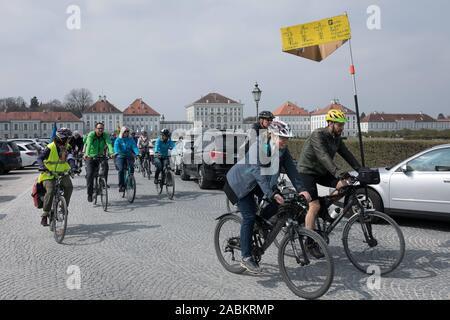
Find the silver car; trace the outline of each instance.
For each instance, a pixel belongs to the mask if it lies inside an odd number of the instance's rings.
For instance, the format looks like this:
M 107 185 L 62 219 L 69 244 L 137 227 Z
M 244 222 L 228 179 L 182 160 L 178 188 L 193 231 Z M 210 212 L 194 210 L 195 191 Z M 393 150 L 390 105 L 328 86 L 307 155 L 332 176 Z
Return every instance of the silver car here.
M 410 216 L 416 216 L 425 218 L 430 217 L 446 220 L 450 220 L 450 144 L 446 144 L 433 147 L 417 154 L 398 164 L 390 168 L 379 168 L 381 181 L 379 185 L 369 185 L 369 201 L 376 209 L 393 215 Z M 362 200 L 366 197 L 361 195 L 358 197 Z

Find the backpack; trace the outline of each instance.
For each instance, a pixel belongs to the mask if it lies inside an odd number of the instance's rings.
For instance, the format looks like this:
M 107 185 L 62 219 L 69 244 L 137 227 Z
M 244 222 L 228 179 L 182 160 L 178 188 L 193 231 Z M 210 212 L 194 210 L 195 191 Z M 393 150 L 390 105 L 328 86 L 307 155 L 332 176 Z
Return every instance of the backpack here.
M 42 182 L 40 183 L 36 180 L 32 188 L 31 196 L 33 199 L 33 203 L 35 207 L 39 209 L 43 208 L 43 205 L 45 193 L 46 191 L 44 187 Z

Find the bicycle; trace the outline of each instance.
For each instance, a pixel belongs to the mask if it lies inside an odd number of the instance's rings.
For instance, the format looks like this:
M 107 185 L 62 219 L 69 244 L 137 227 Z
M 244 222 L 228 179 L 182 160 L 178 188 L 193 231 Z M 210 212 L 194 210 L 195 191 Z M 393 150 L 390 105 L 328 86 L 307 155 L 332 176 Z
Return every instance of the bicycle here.
M 55 190 L 52 202 L 52 208 L 50 213 L 49 222 L 49 229 L 53 232 L 55 241 L 58 243 L 62 242 L 65 236 L 67 226 L 68 214 L 68 210 L 66 201 L 64 197 L 64 190 L 61 181 L 65 176 L 71 176 L 72 179 L 74 173 L 66 172 L 59 172 L 49 171 L 47 172 L 55 177 L 55 185 L 54 190 Z
M 125 189 L 123 192 L 122 198 L 126 197 L 129 203 L 133 203 L 135 199 L 136 191 L 136 181 L 134 175 L 131 170 L 131 166 L 129 164 L 127 160 L 126 162 L 125 185 Z M 136 162 L 134 163 L 138 162 L 140 161 L 134 161 Z
M 334 274 L 334 263 L 326 243 L 322 237 L 315 232 L 302 228 L 300 221 L 304 220 L 307 208 L 306 200 L 294 190 L 286 188 L 282 192 L 285 203 L 279 206 L 274 223 L 265 219 L 260 215 L 265 205 L 260 205 L 257 212 L 252 239 L 252 255 L 254 260 L 259 263 L 263 254 L 275 239 L 283 227 L 287 228 L 286 233 L 278 248 L 278 263 L 282 278 L 292 292 L 300 297 L 308 299 L 315 299 L 325 294 L 328 290 L 333 280 Z M 217 218 L 218 222 L 214 234 L 215 251 L 221 264 L 227 271 L 238 274 L 243 273 L 246 269 L 240 265 L 240 232 L 242 221 L 241 217 L 233 213 L 227 213 Z M 324 254 L 324 258 L 316 259 L 306 248 L 312 244 L 317 245 Z
M 144 178 L 147 176 L 147 177 L 150 181 L 151 177 L 151 167 L 150 156 L 148 148 L 144 148 L 143 155 L 143 159 L 141 164 L 139 165 L 142 166 L 141 171 Z M 139 158 L 139 162 L 141 161 Z
M 320 209 L 316 222 L 316 232 L 321 235 L 328 245 L 330 240 L 330 235 L 343 218 L 350 215 L 349 220 L 345 223 L 342 235 L 343 246 L 347 257 L 356 268 L 362 272 L 368 274 L 372 274 L 373 270 L 368 268 L 371 266 L 377 266 L 380 270 L 380 275 L 385 275 L 391 272 L 397 268 L 403 259 L 405 252 L 405 243 L 403 234 L 397 223 L 390 217 L 384 213 L 375 210 L 371 208 L 367 208 L 367 204 L 357 191 L 368 184 L 375 184 L 377 181 L 370 181 L 360 174 L 358 177 L 352 176 L 348 178 L 349 185 L 342 188 L 327 196 L 319 197 Z M 328 210 L 331 205 L 335 205 L 339 210 L 339 214 L 333 219 L 329 214 Z M 384 246 L 399 246 L 394 249 L 390 248 L 382 250 Z M 338 202 L 344 197 L 344 205 Z
M 161 194 L 163 189 L 164 185 L 166 186 L 166 191 L 169 198 L 171 200 L 173 199 L 175 191 L 175 181 L 173 172 L 170 166 L 170 164 L 169 157 L 161 157 L 162 169 L 160 173 L 160 179 L 159 177 L 158 182 L 156 185 L 156 190 L 158 194 Z
M 93 160 L 97 160 L 100 162 L 94 174 L 93 200 L 93 204 L 96 205 L 97 203 L 97 198 L 99 194 L 103 210 L 106 212 L 108 208 L 108 189 L 106 179 L 106 167 L 109 157 L 103 156 L 98 156 L 93 158 Z

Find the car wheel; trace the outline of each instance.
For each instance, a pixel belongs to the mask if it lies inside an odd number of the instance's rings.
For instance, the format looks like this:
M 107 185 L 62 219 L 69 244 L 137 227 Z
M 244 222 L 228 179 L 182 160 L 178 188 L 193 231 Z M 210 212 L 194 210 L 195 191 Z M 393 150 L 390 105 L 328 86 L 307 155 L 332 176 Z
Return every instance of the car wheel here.
M 199 168 L 198 175 L 198 182 L 200 189 L 205 189 L 209 187 L 209 183 L 206 179 L 206 177 L 205 170 L 203 165 L 202 164 Z

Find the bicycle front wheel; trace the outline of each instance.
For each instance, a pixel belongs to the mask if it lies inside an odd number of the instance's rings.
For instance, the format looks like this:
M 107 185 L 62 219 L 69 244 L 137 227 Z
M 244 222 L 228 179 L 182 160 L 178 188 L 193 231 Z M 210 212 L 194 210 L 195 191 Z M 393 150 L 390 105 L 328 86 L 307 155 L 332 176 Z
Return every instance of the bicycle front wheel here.
M 327 292 L 334 278 L 334 265 L 332 257 L 324 240 L 315 232 L 298 227 L 293 230 L 288 230 L 288 232 L 280 244 L 278 255 L 278 261 L 281 274 L 283 279 L 291 291 L 298 296 L 307 299 L 315 299 L 320 297 Z M 314 256 L 311 247 L 315 245 L 315 251 Z M 316 255 L 318 250 L 323 256 Z
M 364 215 L 356 214 L 350 218 L 344 228 L 343 235 L 343 245 L 347 256 L 354 266 L 359 270 L 370 275 L 379 268 L 380 274 L 384 275 L 396 269 L 403 259 L 405 251 L 405 244 L 403 234 L 396 222 L 390 217 L 383 212 L 374 211 Z M 376 220 L 376 223 L 371 222 Z
M 67 226 L 68 211 L 66 202 L 64 198 L 60 196 L 54 208 L 52 223 L 52 228 L 54 233 L 54 237 L 57 243 L 61 243 L 64 239 Z
M 220 219 L 215 229 L 214 236 L 214 244 L 216 253 L 219 261 L 226 270 L 233 273 L 239 274 L 244 272 L 245 268 L 241 266 L 240 262 L 242 261 L 240 242 L 240 232 L 242 220 L 239 216 L 229 214 Z
M 108 192 L 106 182 L 104 178 L 101 178 L 99 181 L 99 185 L 101 201 L 102 206 L 104 211 L 106 212 L 108 207 Z
M 173 173 L 169 170 L 168 172 L 167 170 L 165 182 L 166 184 L 166 191 L 169 198 L 170 199 L 172 200 L 174 196 L 175 190 L 175 181 Z
M 133 203 L 135 198 L 136 192 L 136 183 L 135 179 L 133 175 L 129 175 L 131 176 L 128 176 L 126 186 L 126 191 L 125 189 L 127 199 L 129 203 Z

